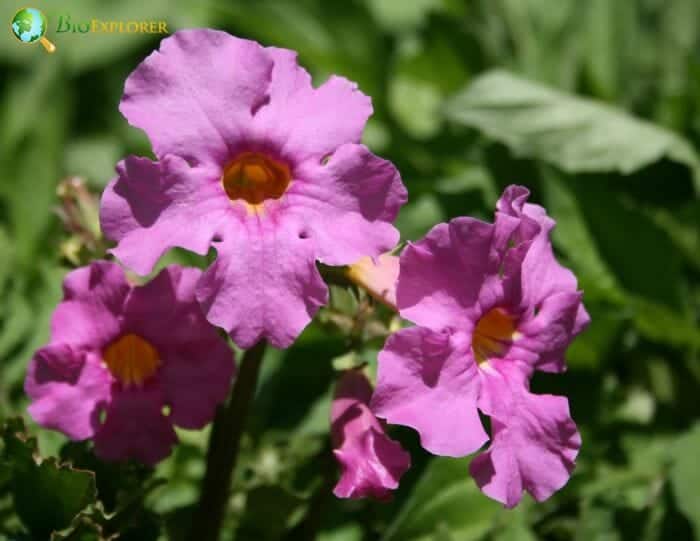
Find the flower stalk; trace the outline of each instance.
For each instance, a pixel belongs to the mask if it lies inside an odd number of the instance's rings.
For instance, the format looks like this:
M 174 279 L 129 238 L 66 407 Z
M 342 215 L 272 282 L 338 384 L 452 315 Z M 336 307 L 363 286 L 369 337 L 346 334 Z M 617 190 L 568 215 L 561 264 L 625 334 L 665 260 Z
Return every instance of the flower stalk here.
M 215 541 L 219 539 L 230 491 L 230 487 L 237 462 L 241 439 L 252 400 L 254 397 L 263 356 L 266 348 L 265 340 L 259 342 L 244 354 L 238 375 L 227 403 L 219 407 L 212 427 L 206 461 L 206 469 L 202 483 L 199 505 L 194 518 L 189 536 L 191 541 Z

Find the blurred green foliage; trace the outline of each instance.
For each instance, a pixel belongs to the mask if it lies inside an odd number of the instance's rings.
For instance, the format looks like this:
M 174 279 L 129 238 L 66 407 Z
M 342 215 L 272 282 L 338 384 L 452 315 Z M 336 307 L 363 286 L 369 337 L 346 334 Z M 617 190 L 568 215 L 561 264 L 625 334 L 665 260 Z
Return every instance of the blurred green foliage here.
M 97 194 L 110 178 L 117 160 L 130 153 L 151 155 L 144 134 L 128 127 L 117 108 L 126 75 L 158 44 L 158 36 L 55 34 L 56 17 L 69 14 L 73 20 L 163 19 L 171 30 L 206 25 L 273 45 L 296 49 L 318 83 L 334 72 L 355 80 L 373 100 L 375 113 L 365 133 L 366 145 L 398 165 L 411 196 L 398 221 L 404 240 L 416 239 L 436 223 L 462 214 L 490 218 L 499 191 L 509 183 L 525 183 L 558 222 L 553 239 L 562 261 L 577 273 L 593 323 L 568 352 L 569 372 L 562 376 L 536 375 L 535 390 L 567 395 L 585 441 L 573 479 L 562 491 L 541 505 L 528 499 L 516 510 L 508 512 L 478 492 L 463 460 L 429 458 L 409 429 L 392 431 L 411 451 L 414 464 L 391 503 L 338 501 L 329 492 L 338 474 L 328 449 L 328 413 L 334 366 L 360 359 L 375 364 L 383 330 L 349 336 L 341 329 L 365 301 L 334 288 L 333 303 L 288 352 L 269 351 L 232 494 L 225 537 L 239 541 L 317 539 L 324 541 L 513 541 L 517 540 L 642 541 L 700 539 L 700 353 L 700 158 L 700 4 L 695 0 L 353 0 L 120 1 L 76 0 L 35 5 L 49 16 L 49 36 L 59 49 L 50 57 L 38 46 L 21 45 L 9 32 L 0 32 L 0 393 L 0 419 L 24 413 L 23 374 L 33 350 L 47 341 L 50 313 L 60 297 L 61 278 L 76 260 L 76 231 L 67 231 L 59 218 L 57 186 L 67 176 L 82 176 Z M 129 465 L 109 467 L 97 465 L 86 447 L 30 425 L 44 454 L 95 471 L 96 480 L 49 459 L 39 465 L 32 461 L 33 444 L 13 436 L 4 438 L 0 470 L 0 539 L 45 539 L 48 530 L 64 528 L 54 539 L 106 539 L 117 531 L 122 539 L 181 539 L 196 500 L 207 432 L 181 432 L 182 444 L 154 473 Z M 9 20 L 23 1 L 3 1 L 0 16 Z M 177 252 L 165 257 L 200 265 L 197 259 Z M 58 505 L 51 490 L 64 495 Z

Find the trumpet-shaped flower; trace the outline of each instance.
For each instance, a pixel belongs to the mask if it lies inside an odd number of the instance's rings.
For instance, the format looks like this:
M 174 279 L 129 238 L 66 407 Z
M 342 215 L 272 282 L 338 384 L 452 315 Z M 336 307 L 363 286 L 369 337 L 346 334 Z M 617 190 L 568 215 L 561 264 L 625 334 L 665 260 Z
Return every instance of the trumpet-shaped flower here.
M 378 385 L 372 402 L 373 411 L 388 422 L 413 427 L 420 433 L 422 446 L 434 454 L 457 457 L 475 452 L 489 439 L 482 425 L 478 410 L 491 418 L 491 444 L 486 450 L 471 463 L 471 472 L 482 491 L 510 507 L 518 504 L 524 490 L 541 501 L 563 486 L 571 474 L 581 439 L 570 414 L 566 397 L 533 394 L 528 387 L 534 370 L 558 372 L 565 370 L 564 352 L 571 341 L 589 322 L 574 275 L 555 260 L 549 236 L 554 222 L 541 207 L 525 202 L 530 194 L 524 187 L 509 186 L 499 200 L 494 224 L 461 217 L 433 228 L 424 239 L 408 246 L 401 256 L 397 296 L 399 314 L 418 325 L 391 335 L 379 357 Z
M 209 321 L 227 330 L 240 347 L 248 347 L 265 338 L 278 347 L 288 347 L 327 298 L 327 289 L 317 270 L 316 260 L 329 265 L 346 265 L 366 256 L 376 257 L 394 246 L 399 234 L 391 224 L 408 196 L 395 167 L 359 144 L 363 128 L 372 111 L 371 100 L 346 79 L 334 76 L 315 89 L 307 72 L 298 65 L 294 51 L 266 47 L 215 30 L 181 30 L 165 40 L 127 79 L 120 110 L 132 125 L 144 130 L 151 140 L 158 162 L 131 156 L 117 166 L 117 177 L 108 185 L 101 203 L 101 223 L 106 235 L 119 243 L 112 252 L 136 273 L 147 274 L 164 251 L 177 246 L 205 255 L 213 246 L 218 256 L 197 284 L 196 295 Z
M 356 370 L 350 370 L 343 374 L 337 384 L 331 411 L 331 431 L 335 455 L 342 469 L 341 477 L 334 490 L 335 496 L 343 498 L 355 498 L 372 497 L 382 500 L 389 498 L 392 490 L 397 488 L 400 478 L 410 466 L 410 456 L 399 444 L 388 437 L 383 428 L 368 406 L 372 393 L 372 389 L 368 380 L 362 373 Z
M 39 425 L 62 432 L 74 441 L 94 438 L 96 455 L 108 460 L 136 459 L 146 464 L 154 464 L 168 455 L 177 438 L 172 425 L 190 429 L 201 428 L 213 418 L 217 404 L 226 397 L 234 370 L 232 354 L 225 342 L 202 315 L 193 292 L 202 272 L 175 266 L 168 267 L 149 283 L 140 287 L 130 286 L 118 264 L 97 262 L 71 272 L 64 281 L 64 298 L 53 313 L 50 343 L 36 352 L 30 364 L 24 387 L 31 400 L 29 413 Z

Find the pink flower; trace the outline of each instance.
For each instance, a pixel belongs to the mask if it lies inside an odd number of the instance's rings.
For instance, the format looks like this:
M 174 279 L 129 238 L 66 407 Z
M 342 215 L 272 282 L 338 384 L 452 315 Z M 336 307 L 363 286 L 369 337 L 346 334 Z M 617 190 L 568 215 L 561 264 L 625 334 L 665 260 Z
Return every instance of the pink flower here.
M 350 279 L 354 282 L 360 285 L 374 298 L 395 310 L 396 308 L 396 288 L 399 272 L 399 257 L 387 253 L 380 256 L 374 260 L 369 257 L 365 257 L 350 265 L 347 272 Z
M 288 347 L 327 298 L 327 291 L 314 262 L 344 266 L 364 256 L 377 256 L 395 246 L 399 234 L 391 224 L 408 196 L 395 167 L 359 144 L 363 128 L 372 111 L 371 100 L 346 79 L 334 76 L 315 89 L 307 72 L 298 65 L 294 51 L 267 47 L 211 29 L 179 31 L 167 39 L 127 79 L 120 109 L 131 124 L 147 132 L 159 162 L 131 156 L 117 166 L 118 176 L 108 185 L 101 203 L 101 223 L 106 235 L 119 243 L 112 253 L 139 274 L 147 274 L 164 252 L 175 245 L 203 255 L 214 246 L 218 257 L 199 281 L 195 293 L 209 321 L 227 330 L 239 346 L 248 348 L 264 337 L 277 347 Z
M 140 287 L 130 286 L 118 264 L 98 262 L 71 272 L 64 281 L 64 299 L 53 313 L 50 343 L 36 352 L 29 366 L 24 388 L 32 401 L 28 411 L 39 425 L 62 432 L 75 441 L 94 438 L 96 454 L 106 460 L 135 459 L 151 465 L 166 457 L 177 439 L 172 425 L 190 429 L 201 428 L 212 419 L 217 405 L 226 397 L 234 371 L 232 354 L 225 342 L 203 317 L 194 296 L 194 291 L 201 274 L 199 270 L 170 266 L 148 284 Z
M 389 338 L 379 357 L 378 385 L 372 402 L 373 411 L 388 422 L 413 427 L 420 433 L 422 446 L 433 454 L 458 457 L 477 451 L 488 439 L 479 417 L 479 411 L 491 417 L 491 445 L 471 463 L 471 472 L 480 488 L 488 495 L 510 507 L 517 505 L 525 489 L 537 500 L 544 500 L 566 483 L 572 471 L 581 441 L 565 397 L 532 394 L 528 383 L 535 369 L 557 373 L 565 370 L 564 352 L 571 341 L 589 322 L 574 275 L 555 261 L 549 237 L 554 222 L 540 206 L 526 203 L 529 193 L 524 187 L 508 186 L 498 203 L 494 225 L 469 218 L 459 218 L 433 228 L 423 240 L 408 246 L 401 256 L 397 295 L 400 314 L 419 326 L 400 331 Z
M 336 496 L 342 498 L 356 498 L 371 497 L 382 500 L 390 498 L 391 490 L 397 489 L 400 477 L 410 466 L 410 456 L 401 446 L 386 435 L 383 428 L 368 406 L 372 393 L 372 389 L 368 380 L 360 371 L 350 370 L 343 374 L 337 384 L 331 412 L 331 429 L 334 453 L 342 469 L 342 475 L 334 490 Z

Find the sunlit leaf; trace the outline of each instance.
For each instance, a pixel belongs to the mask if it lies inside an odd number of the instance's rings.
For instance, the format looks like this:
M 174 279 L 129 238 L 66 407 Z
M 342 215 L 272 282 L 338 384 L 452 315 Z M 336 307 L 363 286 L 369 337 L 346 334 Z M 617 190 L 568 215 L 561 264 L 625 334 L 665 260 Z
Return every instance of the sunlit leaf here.
M 627 175 L 664 157 L 683 164 L 690 168 L 700 189 L 700 162 L 693 148 L 681 137 L 674 133 L 634 117 L 621 110 L 599 102 L 570 95 L 502 71 L 492 71 L 476 79 L 463 91 L 450 100 L 445 109 L 448 118 L 479 130 L 488 136 L 508 146 L 516 155 L 541 159 L 571 173 L 616 171 Z
M 501 506 L 481 493 L 469 475 L 467 460 L 443 458 L 435 458 L 430 463 L 418 483 L 382 539 L 382 541 L 391 541 L 426 540 L 441 530 L 448 532 L 451 538 L 466 541 L 478 539 L 492 528 L 494 519 Z

